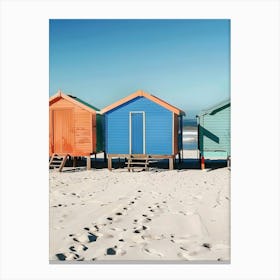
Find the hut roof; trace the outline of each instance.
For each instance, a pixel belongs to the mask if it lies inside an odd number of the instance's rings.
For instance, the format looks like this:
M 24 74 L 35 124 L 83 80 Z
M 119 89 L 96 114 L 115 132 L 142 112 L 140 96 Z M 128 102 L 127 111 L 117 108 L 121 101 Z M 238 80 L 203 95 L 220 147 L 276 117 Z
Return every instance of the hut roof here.
M 50 97 L 49 101 L 49 105 L 50 105 L 62 98 L 63 98 L 69 101 L 90 112 L 95 113 L 97 113 L 101 110 L 93 106 L 85 101 L 84 101 L 77 97 L 67 94 L 66 94 L 59 90 L 54 96 Z
M 229 106 L 231 102 L 230 99 L 226 99 L 228 100 L 225 100 L 207 109 L 201 111 L 198 115 L 199 117 L 203 115 L 209 114 L 212 115 L 216 113 L 218 111 Z
M 134 93 L 112 104 L 106 107 L 101 110 L 101 113 L 105 113 L 110 111 L 138 97 L 144 97 L 154 102 L 171 111 L 178 115 L 185 115 L 185 112 L 174 106 L 173 106 L 157 97 L 153 95 L 147 93 L 141 90 L 139 90 Z

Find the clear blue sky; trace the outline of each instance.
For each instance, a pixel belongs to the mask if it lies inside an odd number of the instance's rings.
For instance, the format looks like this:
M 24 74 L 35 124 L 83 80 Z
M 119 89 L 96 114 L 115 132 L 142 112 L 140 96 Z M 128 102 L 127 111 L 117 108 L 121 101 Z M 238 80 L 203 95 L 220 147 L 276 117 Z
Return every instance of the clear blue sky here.
M 187 112 L 187 117 L 194 117 L 196 113 L 230 97 L 230 20 L 135 20 L 50 20 L 49 44 L 50 80 L 49 95 L 53 95 L 60 89 L 66 93 L 70 93 L 84 100 L 101 109 L 106 106 L 140 89 L 157 96 Z

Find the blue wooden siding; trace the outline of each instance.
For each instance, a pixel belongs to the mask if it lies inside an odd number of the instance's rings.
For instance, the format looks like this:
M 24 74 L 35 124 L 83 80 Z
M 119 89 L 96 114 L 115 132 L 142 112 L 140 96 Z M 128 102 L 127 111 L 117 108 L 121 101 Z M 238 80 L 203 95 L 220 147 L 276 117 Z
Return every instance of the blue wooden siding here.
M 168 155 L 172 154 L 172 112 L 144 97 L 138 97 L 110 111 L 105 114 L 106 138 L 106 152 L 109 154 L 129 154 L 129 113 L 135 111 L 145 111 L 145 138 L 146 154 L 151 154 Z
M 214 113 L 209 113 L 199 116 L 199 148 L 201 155 L 207 158 L 221 158 L 221 159 L 225 158 L 231 154 L 230 147 L 230 103 L 227 107 L 215 110 Z

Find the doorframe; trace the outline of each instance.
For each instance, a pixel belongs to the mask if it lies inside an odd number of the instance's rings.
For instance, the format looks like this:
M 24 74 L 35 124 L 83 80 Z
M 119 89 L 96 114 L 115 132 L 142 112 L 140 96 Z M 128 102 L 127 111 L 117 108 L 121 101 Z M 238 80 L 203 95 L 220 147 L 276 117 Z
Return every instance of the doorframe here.
M 145 125 L 146 121 L 145 111 L 130 111 L 129 114 L 129 153 L 132 154 L 132 123 L 131 118 L 132 120 L 132 114 L 135 113 L 142 113 L 143 115 L 143 154 L 147 153 L 146 152 L 146 127 Z

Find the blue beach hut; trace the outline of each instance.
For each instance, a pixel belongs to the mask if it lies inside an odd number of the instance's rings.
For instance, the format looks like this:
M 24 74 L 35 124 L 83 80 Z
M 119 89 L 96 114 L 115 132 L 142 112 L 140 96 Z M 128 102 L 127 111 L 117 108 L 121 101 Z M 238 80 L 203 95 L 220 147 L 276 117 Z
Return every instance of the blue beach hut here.
M 173 162 L 176 155 L 180 155 L 182 148 L 182 119 L 185 113 L 181 110 L 156 97 L 141 90 L 138 91 L 108 106 L 100 112 L 105 115 L 105 147 L 108 158 L 108 167 L 111 171 L 112 163 L 112 157 L 125 158 L 131 157 L 132 155 L 145 158 L 169 159 L 169 168 L 173 170 Z
M 200 156 L 202 164 L 204 164 L 204 159 L 229 159 L 231 154 L 230 137 L 230 100 L 226 100 L 208 109 L 203 111 L 197 116 L 198 128 L 198 148 L 200 152 Z

